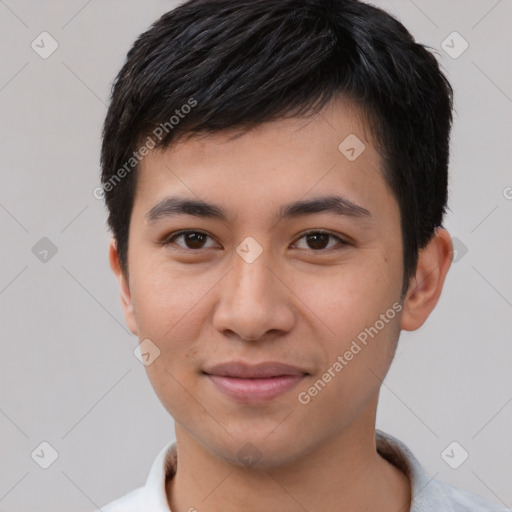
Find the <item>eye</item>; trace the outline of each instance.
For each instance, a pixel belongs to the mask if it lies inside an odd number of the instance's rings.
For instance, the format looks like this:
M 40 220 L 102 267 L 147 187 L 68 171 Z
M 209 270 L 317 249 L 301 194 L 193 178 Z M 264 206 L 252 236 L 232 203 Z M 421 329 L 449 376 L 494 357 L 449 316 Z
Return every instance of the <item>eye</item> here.
M 197 250 L 218 246 L 208 234 L 200 231 L 187 230 L 185 231 L 181 231 L 168 237 L 163 241 L 163 245 L 167 246 L 175 243 L 177 245 L 185 249 Z M 210 245 L 206 245 L 209 238 L 211 242 Z
M 302 235 L 300 239 L 293 246 L 300 249 L 311 249 L 315 251 L 330 249 L 338 244 L 342 246 L 347 245 L 342 239 L 328 232 L 322 231 L 313 231 Z M 305 245 L 304 243 L 300 246 L 300 240 L 305 240 Z

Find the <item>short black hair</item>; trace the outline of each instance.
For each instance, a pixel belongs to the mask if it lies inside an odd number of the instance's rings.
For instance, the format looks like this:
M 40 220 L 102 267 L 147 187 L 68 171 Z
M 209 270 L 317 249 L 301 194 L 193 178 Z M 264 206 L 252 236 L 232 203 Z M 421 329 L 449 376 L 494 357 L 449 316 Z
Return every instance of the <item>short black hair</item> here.
M 138 162 L 153 146 L 165 150 L 183 136 L 249 128 L 281 118 L 303 116 L 318 112 L 331 100 L 344 96 L 358 105 L 368 121 L 374 141 L 383 162 L 383 174 L 400 207 L 403 245 L 403 294 L 416 270 L 419 250 L 426 246 L 438 226 L 442 226 L 447 200 L 449 141 L 452 121 L 453 91 L 430 48 L 418 43 L 400 22 L 380 8 L 355 0 L 189 0 L 161 17 L 135 41 L 112 87 L 111 100 L 104 125 L 101 155 L 102 189 L 109 212 L 108 223 L 115 238 L 122 268 L 128 274 L 128 232 L 136 187 Z

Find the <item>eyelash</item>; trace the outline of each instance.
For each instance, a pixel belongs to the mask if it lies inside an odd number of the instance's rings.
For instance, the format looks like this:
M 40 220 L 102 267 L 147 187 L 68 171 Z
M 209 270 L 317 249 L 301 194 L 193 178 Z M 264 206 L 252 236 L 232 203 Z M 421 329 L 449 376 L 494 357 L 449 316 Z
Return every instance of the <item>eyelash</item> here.
M 175 243 L 176 239 L 183 235 L 186 235 L 191 233 L 204 235 L 212 240 L 213 238 L 205 232 L 198 230 L 183 230 L 172 234 L 165 238 L 160 244 L 166 247 Z M 326 235 L 337 240 L 340 246 L 339 249 L 340 249 L 349 244 L 348 242 L 330 232 L 322 230 L 313 230 L 301 234 L 297 241 L 301 240 L 301 239 L 311 235 Z M 301 250 L 309 250 L 317 253 L 335 250 L 332 246 L 331 248 L 315 249 L 298 249 Z M 205 248 L 193 249 L 178 245 L 179 248 L 186 251 L 199 252 Z

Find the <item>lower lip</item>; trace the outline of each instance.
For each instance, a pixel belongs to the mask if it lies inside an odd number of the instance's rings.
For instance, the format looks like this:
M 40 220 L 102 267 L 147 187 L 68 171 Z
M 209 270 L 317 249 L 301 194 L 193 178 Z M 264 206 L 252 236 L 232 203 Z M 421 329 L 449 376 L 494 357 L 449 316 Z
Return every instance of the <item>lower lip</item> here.
M 207 375 L 217 388 L 225 394 L 236 400 L 244 402 L 257 402 L 268 401 L 281 395 L 294 388 L 306 375 L 286 375 L 269 378 L 257 378 L 253 379 L 243 378 L 237 378 L 213 375 Z

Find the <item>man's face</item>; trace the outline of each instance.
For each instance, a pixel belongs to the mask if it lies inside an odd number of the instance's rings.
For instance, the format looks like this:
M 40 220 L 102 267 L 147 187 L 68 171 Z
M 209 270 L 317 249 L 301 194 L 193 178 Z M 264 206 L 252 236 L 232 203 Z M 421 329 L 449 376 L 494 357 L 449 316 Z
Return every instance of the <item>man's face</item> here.
M 341 99 L 312 119 L 292 119 L 269 122 L 230 141 L 231 132 L 191 138 L 162 153 L 153 152 L 142 161 L 130 226 L 128 259 L 129 267 L 126 314 L 129 325 L 141 340 L 148 339 L 160 349 L 160 355 L 146 370 L 158 396 L 179 427 L 197 440 L 203 448 L 234 463 L 241 463 L 237 454 L 248 442 L 256 445 L 262 457 L 260 463 L 272 466 L 295 460 L 339 434 L 372 427 L 380 384 L 392 360 L 400 329 L 399 305 L 403 269 L 399 206 L 382 176 L 380 159 L 357 112 Z M 272 362 L 290 365 L 293 369 L 274 369 L 274 377 L 251 379 L 223 375 L 214 366 L 233 362 L 254 365 Z M 209 215 L 202 208 L 188 208 L 184 214 L 170 199 L 206 202 L 224 216 Z M 318 205 L 305 203 L 336 197 L 343 199 Z M 355 135 L 365 146 L 364 152 L 356 143 Z M 178 235 L 183 229 L 192 233 Z

